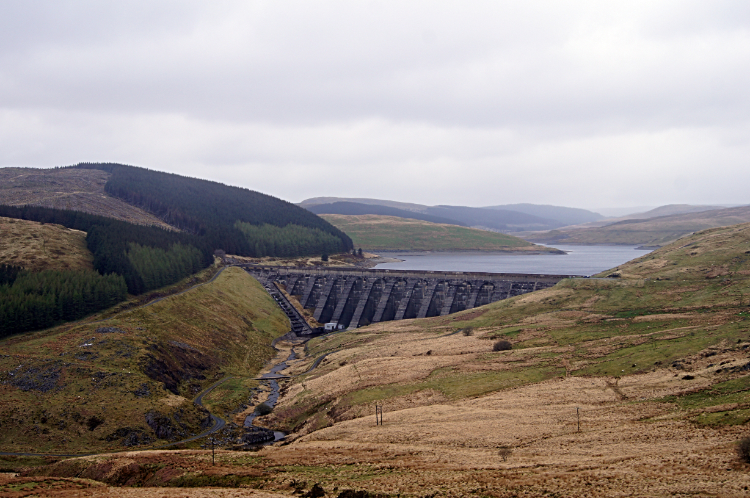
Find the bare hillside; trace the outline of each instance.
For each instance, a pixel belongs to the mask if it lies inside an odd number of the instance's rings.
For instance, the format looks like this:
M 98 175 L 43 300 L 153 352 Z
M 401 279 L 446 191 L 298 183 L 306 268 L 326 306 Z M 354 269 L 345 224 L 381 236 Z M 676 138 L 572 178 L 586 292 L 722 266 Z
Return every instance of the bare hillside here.
M 75 210 L 108 217 L 143 225 L 154 225 L 174 230 L 171 226 L 143 210 L 128 204 L 105 193 L 104 186 L 109 176 L 105 171 L 90 169 L 72 169 L 0 168 L 0 204 L 19 206 L 24 205 L 34 205 L 60 209 Z
M 0 217 L 0 264 L 7 264 L 21 267 L 34 271 L 50 269 L 63 270 L 92 269 L 93 257 L 86 246 L 85 238 L 86 233 L 51 224 L 43 224 L 31 221 Z
M 624 220 L 600 227 L 584 228 L 565 228 L 551 231 L 519 234 L 526 240 L 534 242 L 544 242 L 562 244 L 615 244 L 664 246 L 686 235 L 706 229 L 750 222 L 750 206 L 738 207 L 687 213 L 643 219 Z

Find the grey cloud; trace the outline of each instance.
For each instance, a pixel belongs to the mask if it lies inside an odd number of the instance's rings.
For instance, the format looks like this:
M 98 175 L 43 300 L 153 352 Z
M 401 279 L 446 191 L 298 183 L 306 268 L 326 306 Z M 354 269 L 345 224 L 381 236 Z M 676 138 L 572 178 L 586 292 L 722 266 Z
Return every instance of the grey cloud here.
M 734 187 L 750 175 L 742 170 L 750 112 L 750 7 L 745 1 L 511 2 L 196 2 L 5 2 L 0 3 L 0 158 L 4 165 L 55 165 L 88 160 L 114 160 L 220 179 L 300 201 L 305 196 L 332 194 L 314 189 L 331 188 L 342 194 L 376 197 L 383 188 L 414 202 L 475 202 L 473 194 L 458 192 L 459 187 L 498 196 L 498 185 L 516 182 L 497 203 L 527 200 L 532 191 L 539 202 L 580 203 L 583 194 L 593 197 L 589 205 L 603 205 L 616 196 L 619 204 L 654 204 L 658 195 L 666 202 L 737 201 L 744 195 Z M 638 175 L 663 182 L 659 188 L 636 189 Z M 367 182 L 348 180 L 345 171 L 365 175 Z M 429 172 L 429 190 L 413 188 Z M 601 194 L 614 183 L 619 186 L 617 194 Z

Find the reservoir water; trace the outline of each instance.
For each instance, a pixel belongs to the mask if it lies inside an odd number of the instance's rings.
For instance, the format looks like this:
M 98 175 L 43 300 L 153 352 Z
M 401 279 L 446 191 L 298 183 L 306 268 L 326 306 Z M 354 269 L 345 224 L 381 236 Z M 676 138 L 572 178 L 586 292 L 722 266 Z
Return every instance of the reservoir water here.
M 405 260 L 397 263 L 384 263 L 376 265 L 377 269 L 419 270 L 426 271 L 451 271 L 540 274 L 575 275 L 589 276 L 615 267 L 652 251 L 648 249 L 636 249 L 636 246 L 588 246 L 554 245 L 559 249 L 567 252 L 563 255 L 538 254 L 534 255 L 475 252 L 379 252 L 380 256 Z

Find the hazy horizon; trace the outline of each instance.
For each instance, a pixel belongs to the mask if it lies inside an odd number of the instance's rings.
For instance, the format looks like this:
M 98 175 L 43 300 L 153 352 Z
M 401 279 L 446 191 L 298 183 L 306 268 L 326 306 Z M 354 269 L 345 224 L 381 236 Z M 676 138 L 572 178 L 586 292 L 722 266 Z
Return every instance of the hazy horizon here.
M 738 1 L 530 2 L 481 1 L 461 3 L 423 1 L 375 2 L 181 2 L 8 1 L 0 4 L 0 167 L 53 167 L 85 162 L 118 162 L 246 187 L 293 202 L 323 196 L 391 199 L 410 203 L 479 206 L 522 203 L 559 205 L 593 210 L 684 204 L 712 205 L 747 204 L 750 148 L 750 3 Z

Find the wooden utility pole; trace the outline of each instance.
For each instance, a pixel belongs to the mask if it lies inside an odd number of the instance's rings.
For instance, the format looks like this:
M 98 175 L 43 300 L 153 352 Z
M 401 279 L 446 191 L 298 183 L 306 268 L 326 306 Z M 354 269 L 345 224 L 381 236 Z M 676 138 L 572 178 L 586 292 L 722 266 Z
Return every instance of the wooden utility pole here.
M 577 432 L 580 432 L 580 418 L 579 407 L 576 407 L 577 419 Z
M 383 425 L 383 409 L 382 405 L 378 405 L 376 402 L 375 406 L 376 424 L 377 425 Z
M 215 465 L 215 441 L 214 437 L 211 437 L 212 455 L 212 465 L 216 466 Z

